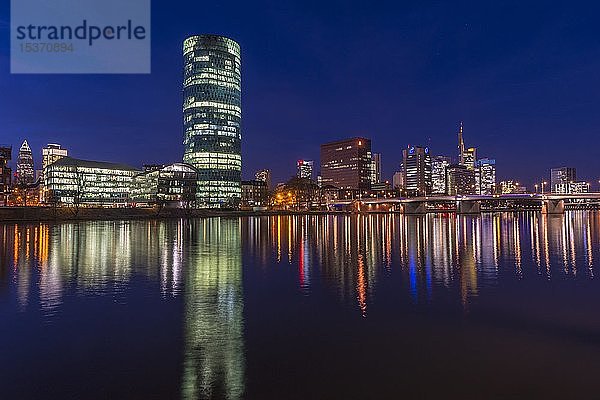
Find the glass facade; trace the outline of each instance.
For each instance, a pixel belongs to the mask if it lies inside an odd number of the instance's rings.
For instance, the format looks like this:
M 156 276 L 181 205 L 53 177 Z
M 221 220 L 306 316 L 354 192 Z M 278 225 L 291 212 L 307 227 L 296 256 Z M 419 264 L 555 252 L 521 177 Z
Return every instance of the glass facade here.
M 48 166 L 45 175 L 45 186 L 49 193 L 49 198 L 52 203 L 103 205 L 111 206 L 118 205 L 126 205 L 129 199 L 130 189 L 133 176 L 140 171 L 127 165 L 103 162 L 81 160 L 65 157 Z
M 131 191 L 131 201 L 140 204 L 183 207 L 184 208 L 191 206 L 194 203 L 197 190 L 197 172 L 191 165 L 179 163 L 166 166 L 162 165 L 146 167 L 145 171 L 133 177 Z
M 241 151 L 241 56 L 239 44 L 228 38 L 215 35 L 201 35 L 188 37 L 183 44 L 184 67 L 183 100 L 184 135 L 184 152 L 183 161 L 195 167 L 198 171 L 198 183 L 196 197 L 196 206 L 201 207 L 238 207 L 241 196 L 241 170 L 242 166 Z

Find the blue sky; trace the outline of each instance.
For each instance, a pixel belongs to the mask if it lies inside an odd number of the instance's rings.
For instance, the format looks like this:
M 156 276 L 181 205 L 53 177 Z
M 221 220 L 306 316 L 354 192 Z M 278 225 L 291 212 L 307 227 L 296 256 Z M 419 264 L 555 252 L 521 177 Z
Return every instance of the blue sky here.
M 65 145 L 75 157 L 122 162 L 138 166 L 144 163 L 173 162 L 182 158 L 181 84 L 182 76 L 181 44 L 186 35 L 216 32 L 236 39 L 242 46 L 244 177 L 251 177 L 257 168 L 271 168 L 278 182 L 293 175 L 297 158 L 319 159 L 319 143 L 359 135 L 371 137 L 374 151 L 382 152 L 384 177 L 390 179 L 400 161 L 402 148 L 410 144 L 430 145 L 433 153 L 455 155 L 458 120 L 464 120 L 466 145 L 479 147 L 479 155 L 496 158 L 499 178 L 514 178 L 530 184 L 548 176 L 550 167 L 564 165 L 576 166 L 579 177 L 595 182 L 600 178 L 600 162 L 596 136 L 600 131 L 600 29 L 596 21 L 600 7 L 591 3 L 509 2 L 397 2 L 307 1 L 292 2 L 248 1 L 240 2 L 152 1 L 152 73 L 148 75 L 10 75 L 9 70 L 9 1 L 0 4 L 0 143 L 12 144 L 15 151 L 24 138 L 29 141 L 39 161 L 42 146 L 51 141 Z

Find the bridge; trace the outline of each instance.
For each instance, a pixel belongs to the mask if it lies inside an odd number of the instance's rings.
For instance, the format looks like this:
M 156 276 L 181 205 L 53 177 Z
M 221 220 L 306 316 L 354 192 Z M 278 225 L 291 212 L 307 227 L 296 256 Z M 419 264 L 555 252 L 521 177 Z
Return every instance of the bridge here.
M 534 207 L 541 207 L 541 211 L 546 214 L 564 214 L 566 204 L 589 204 L 595 201 L 600 205 L 600 193 L 589 193 L 563 194 L 549 193 L 547 194 L 507 194 L 485 195 L 464 195 L 450 196 L 446 195 L 434 196 L 386 198 L 362 198 L 351 200 L 337 200 L 328 202 L 328 208 L 335 207 L 349 207 L 359 212 L 380 211 L 399 211 L 405 214 L 424 214 L 430 212 L 440 211 L 455 212 L 461 214 L 476 214 L 482 211 L 482 203 L 517 202 L 522 205 Z

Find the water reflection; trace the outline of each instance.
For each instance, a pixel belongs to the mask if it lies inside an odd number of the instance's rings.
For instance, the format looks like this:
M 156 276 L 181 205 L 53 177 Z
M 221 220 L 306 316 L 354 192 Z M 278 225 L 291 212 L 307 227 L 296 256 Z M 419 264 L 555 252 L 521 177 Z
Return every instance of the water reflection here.
M 523 286 L 528 281 L 593 279 L 600 240 L 600 212 L 572 211 L 562 216 L 548 216 L 537 213 L 501 213 L 476 216 L 437 215 L 414 216 L 390 215 L 300 216 L 278 216 L 232 219 L 209 219 L 166 221 L 130 221 L 0 225 L 0 298 L 14 302 L 16 312 L 25 313 L 39 310 L 47 322 L 60 320 L 63 304 L 73 297 L 111 296 L 115 302 L 127 302 L 127 293 L 144 285 L 161 300 L 181 298 L 183 317 L 183 339 L 181 393 L 185 399 L 220 397 L 234 399 L 244 397 L 246 380 L 244 329 L 249 313 L 244 289 L 249 293 L 258 290 L 245 279 L 247 273 L 255 280 L 281 273 L 269 283 L 285 289 L 284 294 L 301 299 L 319 295 L 323 302 L 332 297 L 359 318 L 370 318 L 377 306 L 390 301 L 389 288 L 393 288 L 394 296 L 412 307 L 442 302 L 450 298 L 467 312 L 477 299 L 507 281 Z M 376 299 L 385 292 L 381 286 L 388 288 L 388 297 Z
M 191 239 L 193 244 L 190 249 L 186 275 L 185 308 L 185 344 L 183 390 L 183 399 L 203 399 L 216 398 L 237 399 L 242 398 L 244 390 L 243 296 L 242 277 L 242 262 L 239 220 L 208 219 L 190 222 L 189 228 L 192 233 Z
M 553 274 L 563 278 L 573 277 L 594 278 L 594 245 L 600 238 L 598 223 L 600 213 L 584 211 L 573 211 L 561 216 L 549 216 L 536 213 L 500 213 L 477 216 L 434 214 L 419 216 L 384 215 L 262 217 L 245 221 L 244 240 L 255 263 L 266 269 L 271 262 L 266 244 L 270 244 L 275 264 L 288 264 L 298 269 L 298 285 L 304 294 L 310 294 L 312 282 L 317 275 L 332 290 L 337 292 L 342 303 L 352 303 L 363 316 L 367 315 L 369 305 L 373 300 L 380 275 L 399 270 L 403 278 L 401 284 L 414 303 L 433 302 L 437 288 L 457 292 L 464 308 L 485 289 L 495 287 L 501 278 L 518 280 L 537 276 L 551 279 Z

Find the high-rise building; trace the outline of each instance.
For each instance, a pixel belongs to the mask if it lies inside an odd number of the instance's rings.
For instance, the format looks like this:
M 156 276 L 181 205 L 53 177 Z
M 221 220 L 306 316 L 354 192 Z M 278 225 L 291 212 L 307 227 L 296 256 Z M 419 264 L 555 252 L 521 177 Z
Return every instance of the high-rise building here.
M 572 167 L 561 167 L 557 168 L 551 168 L 551 192 L 558 192 L 567 187 L 570 182 L 574 182 L 577 180 L 576 175 L 576 169 Z
M 466 149 L 463 156 L 463 164 L 461 165 L 465 165 L 468 169 L 472 170 L 476 169 L 477 159 L 477 148 L 473 147 L 469 147 L 471 148 Z
M 442 155 L 433 157 L 431 162 L 432 168 L 432 194 L 443 195 L 441 194 L 446 194 L 446 169 L 452 162 L 451 157 L 444 156 L 440 156 Z
M 11 180 L 11 169 L 8 164 L 12 157 L 12 147 L 8 146 L 0 146 L 0 206 L 6 205 L 7 199 L 10 192 Z
M 332 185 L 340 189 L 353 189 L 366 190 L 370 189 L 371 179 L 371 140 L 359 137 L 355 138 L 333 142 L 321 145 L 321 173 L 323 186 Z
M 372 154 L 371 175 L 371 184 L 381 183 L 381 154 L 379 153 L 374 153 Z
M 35 179 L 34 164 L 32 153 L 32 151 L 28 144 L 26 139 L 21 146 L 19 150 L 16 167 L 16 180 L 17 184 L 22 185 L 26 185 L 33 184 Z
M 403 167 L 405 188 L 408 195 L 419 196 L 430 194 L 432 190 L 432 171 L 431 158 L 428 147 L 410 146 L 403 150 Z
M 485 158 L 477 161 L 477 167 L 479 179 L 479 183 L 478 185 L 480 194 L 485 195 L 490 195 L 495 193 L 496 183 L 496 163 L 494 159 Z
M 476 187 L 475 174 L 474 170 L 469 169 L 463 165 L 452 164 L 452 165 L 447 166 L 446 170 L 447 178 L 446 176 L 447 194 L 452 196 L 461 195 L 471 195 L 477 193 Z
M 242 168 L 241 147 L 242 134 L 241 129 L 241 53 L 239 44 L 228 38 L 215 35 L 201 35 L 188 37 L 183 44 L 184 68 L 183 96 L 184 142 L 185 149 L 183 158 L 184 162 L 193 165 L 198 171 L 198 180 L 196 206 L 201 207 L 238 207 L 241 196 L 241 172 Z
M 458 149 L 459 147 L 459 165 L 463 165 L 472 170 L 476 168 L 477 154 L 477 150 L 475 147 L 465 148 L 463 133 L 463 122 L 461 121 L 460 123 L 458 136 L 459 140 Z
M 305 178 L 312 179 L 313 171 L 313 167 L 314 163 L 313 160 L 298 160 L 297 163 L 297 177 L 300 178 Z
M 42 170 L 46 170 L 47 166 L 59 160 L 64 157 L 68 157 L 68 152 L 66 148 L 62 148 L 60 144 L 49 144 L 42 149 Z
M 257 171 L 255 174 L 255 180 L 265 182 L 268 190 L 270 191 L 272 187 L 272 183 L 271 172 L 269 169 L 264 169 Z

